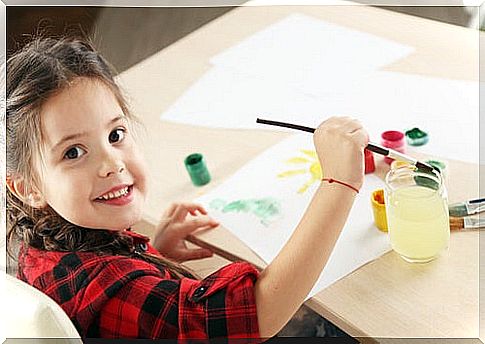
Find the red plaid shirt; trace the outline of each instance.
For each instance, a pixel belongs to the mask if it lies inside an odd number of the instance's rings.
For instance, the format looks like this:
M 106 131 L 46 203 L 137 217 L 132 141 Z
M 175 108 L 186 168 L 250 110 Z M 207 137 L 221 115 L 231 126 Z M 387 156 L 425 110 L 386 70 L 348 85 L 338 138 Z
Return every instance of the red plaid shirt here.
M 140 259 L 120 256 L 99 255 L 93 252 L 67 252 L 45 251 L 29 247 L 21 250 L 19 258 L 19 278 L 40 290 L 56 301 L 72 320 L 82 337 L 129 338 L 172 338 L 185 339 L 223 337 L 228 338 L 258 338 L 259 334 L 254 292 L 254 284 L 258 274 L 257 270 L 248 263 L 231 263 L 201 281 L 188 278 L 177 279 L 164 269 Z M 151 253 L 159 254 L 148 242 L 149 238 L 129 231 L 125 232 L 134 238 L 134 245 Z

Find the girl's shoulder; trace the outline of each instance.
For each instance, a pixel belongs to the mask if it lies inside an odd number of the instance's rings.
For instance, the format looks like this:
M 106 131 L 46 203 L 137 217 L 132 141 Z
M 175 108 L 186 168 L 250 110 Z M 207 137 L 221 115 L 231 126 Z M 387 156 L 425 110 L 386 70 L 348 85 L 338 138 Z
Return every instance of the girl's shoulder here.
M 119 278 L 133 273 L 155 275 L 162 277 L 167 277 L 168 273 L 162 271 L 154 265 L 139 258 L 116 255 L 99 254 L 95 252 L 59 251 L 46 251 L 30 247 L 21 251 L 19 257 L 19 277 L 28 283 L 33 285 L 38 283 L 39 279 L 47 279 L 51 282 L 58 279 L 62 279 L 67 277 L 72 278 L 92 279 L 101 278 Z
M 70 318 L 75 320 L 80 328 L 87 329 L 95 320 L 103 306 L 126 285 L 137 278 L 147 276 L 154 276 L 164 279 L 168 278 L 168 274 L 149 263 L 137 258 L 113 255 L 101 255 L 94 252 L 70 252 L 46 251 L 33 248 L 20 251 L 18 277 L 43 292 L 59 304 Z

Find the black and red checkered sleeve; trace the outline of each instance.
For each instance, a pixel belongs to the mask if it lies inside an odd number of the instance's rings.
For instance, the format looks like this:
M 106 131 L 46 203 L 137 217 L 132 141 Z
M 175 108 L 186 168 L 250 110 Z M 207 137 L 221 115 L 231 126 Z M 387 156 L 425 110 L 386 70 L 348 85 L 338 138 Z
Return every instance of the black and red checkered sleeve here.
M 157 276 L 144 276 L 138 277 L 127 284 L 112 298 L 108 301 L 100 312 L 99 327 L 101 337 L 132 338 L 172 338 L 185 339 L 222 337 L 229 338 L 259 338 L 259 332 L 254 291 L 254 284 L 258 275 L 257 270 L 251 265 L 247 263 L 234 263 L 226 266 L 202 280 L 196 280 L 187 278 L 177 279 L 168 279 Z

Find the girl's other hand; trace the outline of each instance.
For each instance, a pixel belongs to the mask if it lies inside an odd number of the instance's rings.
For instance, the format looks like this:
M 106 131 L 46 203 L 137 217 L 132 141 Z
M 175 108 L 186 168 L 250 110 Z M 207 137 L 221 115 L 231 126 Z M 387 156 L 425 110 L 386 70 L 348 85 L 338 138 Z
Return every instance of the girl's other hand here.
M 331 117 L 320 125 L 316 130 L 313 137 L 314 143 L 322 168 L 324 178 L 331 178 L 348 183 L 358 189 L 362 187 L 364 176 L 364 149 L 368 143 L 368 135 L 359 121 L 348 117 Z
M 186 244 L 185 239 L 188 235 L 199 229 L 208 229 L 216 227 L 220 224 L 208 216 L 206 210 L 200 205 L 192 203 L 174 203 L 166 210 L 157 226 L 155 238 L 152 245 L 162 254 L 168 258 L 180 262 L 209 257 L 213 255 L 213 251 L 203 248 L 189 249 Z

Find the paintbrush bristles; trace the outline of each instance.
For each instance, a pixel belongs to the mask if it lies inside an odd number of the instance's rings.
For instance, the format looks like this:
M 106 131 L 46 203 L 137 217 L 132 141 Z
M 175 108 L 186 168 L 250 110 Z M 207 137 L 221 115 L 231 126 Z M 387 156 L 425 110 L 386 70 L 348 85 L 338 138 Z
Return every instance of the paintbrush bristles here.
M 464 220 L 463 218 L 455 217 L 451 217 L 449 218 L 450 226 L 450 230 L 460 230 L 464 228 Z

